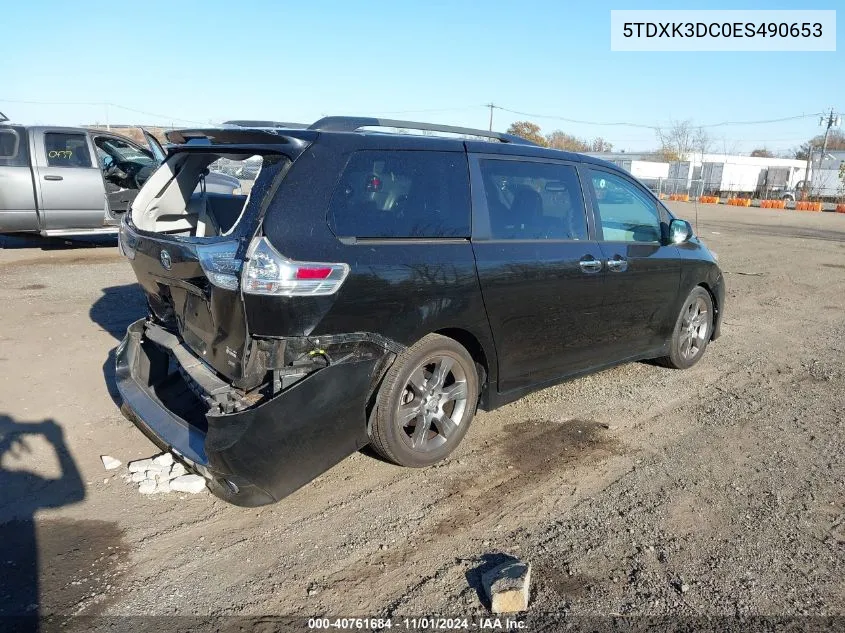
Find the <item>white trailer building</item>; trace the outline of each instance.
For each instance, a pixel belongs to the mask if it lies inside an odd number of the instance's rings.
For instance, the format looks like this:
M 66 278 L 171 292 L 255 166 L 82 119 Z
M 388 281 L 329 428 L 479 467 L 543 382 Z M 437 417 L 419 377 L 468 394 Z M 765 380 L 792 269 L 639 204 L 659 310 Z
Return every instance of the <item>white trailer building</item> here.
M 776 195 L 779 191 L 795 188 L 806 176 L 806 161 L 794 159 L 755 157 L 726 154 L 692 152 L 681 161 L 670 163 L 651 162 L 652 165 L 665 165 L 666 175 L 657 177 L 667 181 L 658 183 L 661 191 L 669 192 L 687 190 L 697 195 L 701 192 L 722 195 Z M 645 159 L 654 157 L 653 153 L 591 153 L 590 155 L 614 162 L 633 174 L 634 165 L 646 163 Z

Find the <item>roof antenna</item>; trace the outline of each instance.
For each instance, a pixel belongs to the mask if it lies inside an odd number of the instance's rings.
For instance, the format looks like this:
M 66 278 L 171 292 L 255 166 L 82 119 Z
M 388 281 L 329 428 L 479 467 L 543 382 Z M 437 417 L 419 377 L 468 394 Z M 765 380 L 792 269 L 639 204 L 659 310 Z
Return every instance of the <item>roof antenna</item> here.
M 0 112 L 0 123 L 2 123 L 8 121 L 9 121 L 9 119 L 4 113 Z

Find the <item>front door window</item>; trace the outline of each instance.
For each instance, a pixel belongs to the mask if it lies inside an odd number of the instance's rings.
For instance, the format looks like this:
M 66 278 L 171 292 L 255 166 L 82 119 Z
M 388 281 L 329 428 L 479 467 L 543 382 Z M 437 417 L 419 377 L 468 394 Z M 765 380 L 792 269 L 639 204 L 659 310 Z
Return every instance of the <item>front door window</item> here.
M 632 183 L 620 176 L 605 171 L 590 169 L 590 181 L 597 204 L 600 225 L 604 241 L 660 243 L 661 239 L 661 221 L 656 202 L 650 199 Z

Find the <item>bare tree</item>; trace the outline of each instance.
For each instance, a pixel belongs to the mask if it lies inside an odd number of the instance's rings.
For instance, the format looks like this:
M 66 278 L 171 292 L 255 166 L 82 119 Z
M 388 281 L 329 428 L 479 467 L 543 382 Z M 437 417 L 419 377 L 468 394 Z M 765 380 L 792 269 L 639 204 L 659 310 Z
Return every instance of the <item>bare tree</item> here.
M 731 141 L 729 142 L 727 138 L 723 136 L 720 140 L 722 148 L 722 154 L 726 156 L 739 153 L 739 147 L 736 141 Z
M 607 141 L 601 137 L 597 137 L 592 140 L 591 146 L 591 151 L 596 152 L 611 152 L 613 148 L 613 144 Z
M 713 144 L 713 140 L 705 129 L 699 126 L 696 131 L 694 137 L 694 147 L 697 152 L 701 153 L 703 162 L 704 153 L 705 154 L 709 152 Z
M 803 144 L 794 151 L 794 158 L 802 160 L 806 160 L 811 150 L 822 146 L 823 142 L 823 135 L 818 135 Z M 828 136 L 827 150 L 845 150 L 845 133 L 839 130 L 831 130 Z
M 764 157 L 771 158 L 775 155 L 769 150 L 765 148 L 759 148 L 753 150 L 750 154 L 751 157 Z
M 692 126 L 690 120 L 672 122 L 669 128 L 657 128 L 656 133 L 660 148 L 658 152 L 663 158 L 669 162 L 688 159 L 689 155 L 696 148 L 696 132 Z

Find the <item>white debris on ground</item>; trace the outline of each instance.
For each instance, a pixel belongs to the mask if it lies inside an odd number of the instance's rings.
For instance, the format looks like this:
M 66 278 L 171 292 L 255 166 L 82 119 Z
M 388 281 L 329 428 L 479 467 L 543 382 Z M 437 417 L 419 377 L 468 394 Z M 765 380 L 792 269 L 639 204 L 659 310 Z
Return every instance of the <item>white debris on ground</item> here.
M 153 457 L 129 462 L 127 466 L 129 472 L 123 476 L 128 481 L 138 484 L 138 491 L 142 494 L 153 494 L 171 492 L 182 492 L 194 494 L 202 492 L 206 487 L 206 482 L 204 478 L 195 474 L 188 474 L 187 470 L 183 464 L 175 461 L 172 454 L 164 453 Z
M 175 478 L 169 481 L 170 489 L 175 491 L 193 493 L 198 493 L 205 489 L 206 482 L 204 478 L 195 474 L 187 474 Z
M 106 455 L 102 455 L 101 458 L 103 465 L 106 470 L 114 470 L 120 466 L 122 462 L 118 460 L 113 457 Z

